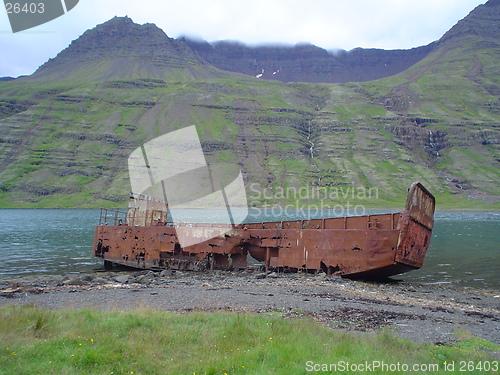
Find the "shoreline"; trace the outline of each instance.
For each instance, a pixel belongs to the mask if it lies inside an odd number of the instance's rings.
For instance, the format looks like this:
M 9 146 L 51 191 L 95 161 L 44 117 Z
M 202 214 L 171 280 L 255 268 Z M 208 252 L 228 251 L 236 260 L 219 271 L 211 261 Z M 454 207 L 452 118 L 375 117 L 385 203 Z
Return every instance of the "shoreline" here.
M 45 275 L 32 275 L 12 278 L 0 282 L 0 306 L 33 304 L 46 309 L 85 308 L 109 310 L 157 309 L 180 313 L 195 311 L 222 311 L 255 314 L 269 314 L 284 318 L 309 317 L 333 329 L 360 332 L 377 332 L 388 329 L 393 336 L 416 342 L 445 345 L 458 341 L 457 334 L 468 334 L 500 344 L 500 291 L 495 289 L 479 289 L 438 284 L 400 283 L 396 282 L 382 283 L 355 281 L 322 274 L 291 274 L 263 273 L 259 271 L 214 271 L 206 273 L 167 270 L 160 272 L 131 270 L 127 271 L 107 271 L 63 276 Z

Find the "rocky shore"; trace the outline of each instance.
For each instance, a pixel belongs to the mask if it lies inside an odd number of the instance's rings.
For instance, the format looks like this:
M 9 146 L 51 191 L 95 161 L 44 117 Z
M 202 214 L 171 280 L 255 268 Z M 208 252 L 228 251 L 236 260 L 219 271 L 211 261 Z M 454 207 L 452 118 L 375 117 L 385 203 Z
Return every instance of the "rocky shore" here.
M 62 276 L 40 276 L 34 275 L 0 280 L 0 306 L 9 304 L 20 305 L 32 303 L 48 309 L 79 308 L 94 308 L 110 310 L 135 309 L 139 308 L 160 309 L 181 313 L 193 311 L 228 311 L 257 314 L 267 314 L 280 317 L 310 317 L 334 329 L 369 332 L 387 329 L 395 336 L 416 342 L 426 342 L 434 344 L 449 344 L 466 335 L 473 335 L 500 344 L 500 291 L 468 288 L 455 288 L 439 285 L 391 282 L 383 283 L 353 281 L 323 274 L 290 274 L 264 273 L 254 270 L 233 272 L 217 271 L 206 273 L 185 272 L 166 270 L 161 272 L 141 271 L 100 272 Z

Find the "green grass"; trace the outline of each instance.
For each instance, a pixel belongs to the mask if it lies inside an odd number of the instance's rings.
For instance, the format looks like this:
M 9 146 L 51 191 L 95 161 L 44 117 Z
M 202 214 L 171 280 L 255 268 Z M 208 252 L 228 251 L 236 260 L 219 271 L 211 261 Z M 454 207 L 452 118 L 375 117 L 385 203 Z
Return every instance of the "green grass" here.
M 457 371 L 460 360 L 494 364 L 492 353 L 500 351 L 500 346 L 460 332 L 463 340 L 452 346 L 437 346 L 413 343 L 392 337 L 388 330 L 377 334 L 357 334 L 334 331 L 309 319 L 286 320 L 275 314 L 260 316 L 230 313 L 200 313 L 178 314 L 160 311 L 145 310 L 123 311 L 73 310 L 51 311 L 29 305 L 21 307 L 8 306 L 0 308 L 0 374 L 172 374 L 306 374 L 306 364 L 335 364 L 339 363 L 362 364 L 378 361 L 387 364 L 436 364 L 440 371 L 427 373 L 444 373 L 444 363 L 454 363 Z M 368 373 L 387 373 L 379 368 Z M 478 371 L 468 371 L 468 373 L 489 373 Z M 348 371 L 354 375 L 362 371 Z

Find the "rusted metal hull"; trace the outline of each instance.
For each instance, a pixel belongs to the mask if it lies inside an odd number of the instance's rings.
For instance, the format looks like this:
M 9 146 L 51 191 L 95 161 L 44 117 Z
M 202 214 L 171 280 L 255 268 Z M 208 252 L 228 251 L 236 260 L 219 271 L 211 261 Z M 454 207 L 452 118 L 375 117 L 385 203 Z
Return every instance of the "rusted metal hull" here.
M 248 255 L 263 263 L 267 269 L 323 271 L 328 274 L 334 273 L 350 277 L 386 277 L 421 267 L 430 242 L 435 204 L 434 197 L 419 183 L 414 183 L 410 189 L 404 212 L 397 213 L 351 217 L 242 224 L 231 228 L 212 224 L 169 224 L 164 222 L 165 216 L 152 213 L 147 226 L 127 225 L 100 225 L 95 228 L 94 255 L 108 262 L 144 269 L 173 269 L 200 270 L 225 267 L 246 268 Z M 221 231 L 221 227 L 227 233 L 182 249 L 177 238 L 178 230 L 197 238 L 207 238 L 207 231 Z M 128 222 L 132 222 L 129 211 Z

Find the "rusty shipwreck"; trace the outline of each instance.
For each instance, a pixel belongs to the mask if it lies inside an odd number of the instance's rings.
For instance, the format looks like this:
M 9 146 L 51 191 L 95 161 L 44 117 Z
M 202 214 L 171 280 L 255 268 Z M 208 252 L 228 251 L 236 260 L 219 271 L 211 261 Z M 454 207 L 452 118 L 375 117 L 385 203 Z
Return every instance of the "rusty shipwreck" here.
M 128 211 L 112 210 L 101 210 L 101 220 L 95 231 L 93 255 L 104 260 L 106 267 L 115 264 L 142 269 L 171 269 L 199 271 L 217 268 L 241 269 L 246 267 L 249 254 L 267 269 L 290 271 L 323 271 L 328 274 L 339 274 L 346 277 L 385 277 L 421 268 L 430 241 L 434 220 L 435 198 L 420 182 L 416 182 L 409 188 L 405 209 L 398 213 L 318 219 L 233 224 L 229 227 L 225 224 L 181 223 L 168 222 L 168 205 L 142 195 L 131 195 Z M 188 246 L 181 246 L 180 235 Z M 209 238 L 200 243 L 199 238 Z

